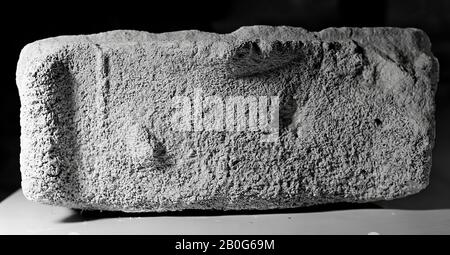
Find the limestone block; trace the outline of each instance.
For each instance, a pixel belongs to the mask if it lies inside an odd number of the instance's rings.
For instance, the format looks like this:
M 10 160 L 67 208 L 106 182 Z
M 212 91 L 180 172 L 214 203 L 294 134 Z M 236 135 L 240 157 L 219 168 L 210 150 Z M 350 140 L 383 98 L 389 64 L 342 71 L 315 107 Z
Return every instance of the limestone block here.
M 208 209 L 229 210 L 285 208 L 335 202 L 363 202 L 398 198 L 419 192 L 428 185 L 434 141 L 434 98 L 438 81 L 438 63 L 432 54 L 429 39 L 423 31 L 411 28 L 331 28 L 318 32 L 309 32 L 301 28 L 254 26 L 241 28 L 231 34 L 218 34 L 195 31 L 185 31 L 156 34 L 134 31 L 113 31 L 94 35 L 64 36 L 40 40 L 27 45 L 21 52 L 16 75 L 21 102 L 21 168 L 23 192 L 28 199 L 44 203 L 74 208 L 127 211 L 167 211 L 189 209 Z

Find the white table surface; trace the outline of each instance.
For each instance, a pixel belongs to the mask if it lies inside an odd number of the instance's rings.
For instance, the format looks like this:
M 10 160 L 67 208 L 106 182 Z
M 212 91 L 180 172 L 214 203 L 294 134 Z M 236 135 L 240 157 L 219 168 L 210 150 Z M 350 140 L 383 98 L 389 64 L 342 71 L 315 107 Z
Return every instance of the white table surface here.
M 450 234 L 450 208 L 426 209 L 387 209 L 383 208 L 367 209 L 357 209 L 285 213 L 274 213 L 243 215 L 188 216 L 156 214 L 141 216 L 135 214 L 131 216 L 125 214 L 117 216 L 99 217 L 86 217 L 80 216 L 80 212 L 66 208 L 44 205 L 26 200 L 20 189 L 0 203 L 0 234 L 227 234 L 348 234 Z M 380 203 L 385 207 L 401 207 L 402 200 Z

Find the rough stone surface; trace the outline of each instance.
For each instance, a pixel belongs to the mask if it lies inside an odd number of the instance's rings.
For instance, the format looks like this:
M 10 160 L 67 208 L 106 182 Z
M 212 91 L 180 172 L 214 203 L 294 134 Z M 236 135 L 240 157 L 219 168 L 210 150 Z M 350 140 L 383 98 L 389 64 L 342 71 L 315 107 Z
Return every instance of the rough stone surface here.
M 332 28 L 310 33 L 302 28 L 255 26 L 242 28 L 230 34 L 218 34 L 195 31 L 186 31 L 157 34 L 134 31 L 117 31 L 85 36 L 64 36 L 37 41 L 26 46 L 21 52 L 16 75 L 21 101 L 21 167 L 23 192 L 28 199 L 45 203 L 76 208 L 130 211 L 161 211 L 191 209 L 258 209 L 285 208 L 333 202 L 361 202 L 392 199 L 416 193 L 427 187 L 431 165 L 431 154 L 434 143 L 434 100 L 438 79 L 438 61 L 432 56 L 430 42 L 425 33 L 417 29 L 381 28 Z M 204 95 L 233 96 L 280 96 L 279 143 L 261 143 L 260 132 L 216 132 L 212 131 L 180 132 L 174 130 L 169 120 L 173 113 L 171 99 L 178 95 L 191 96 L 196 88 L 201 88 Z

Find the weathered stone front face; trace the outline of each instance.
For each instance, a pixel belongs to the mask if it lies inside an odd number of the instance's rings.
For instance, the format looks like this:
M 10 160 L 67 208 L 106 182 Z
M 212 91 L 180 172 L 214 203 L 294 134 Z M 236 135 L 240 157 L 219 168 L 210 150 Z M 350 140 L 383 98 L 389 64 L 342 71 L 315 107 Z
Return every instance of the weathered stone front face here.
M 131 211 L 160 211 L 190 209 L 259 209 L 284 208 L 334 202 L 362 202 L 397 198 L 419 192 L 428 185 L 434 139 L 434 100 L 438 79 L 438 64 L 431 52 L 429 39 L 421 30 L 392 28 L 332 28 L 317 32 L 308 32 L 300 28 L 255 26 L 242 28 L 230 34 L 221 35 L 196 31 L 185 31 L 160 34 L 132 31 L 114 31 L 95 35 L 57 37 L 31 43 L 22 50 L 17 70 L 17 82 L 21 99 L 21 166 L 23 191 L 27 198 L 40 202 L 77 208 Z

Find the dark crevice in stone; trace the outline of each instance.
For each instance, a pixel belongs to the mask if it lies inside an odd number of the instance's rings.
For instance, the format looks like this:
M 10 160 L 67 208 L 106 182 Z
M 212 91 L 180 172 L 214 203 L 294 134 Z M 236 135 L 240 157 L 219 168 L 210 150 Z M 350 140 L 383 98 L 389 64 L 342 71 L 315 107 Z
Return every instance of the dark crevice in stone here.
M 380 119 L 376 118 L 375 117 L 374 121 L 376 125 L 377 126 L 381 126 L 382 125 L 382 121 Z

